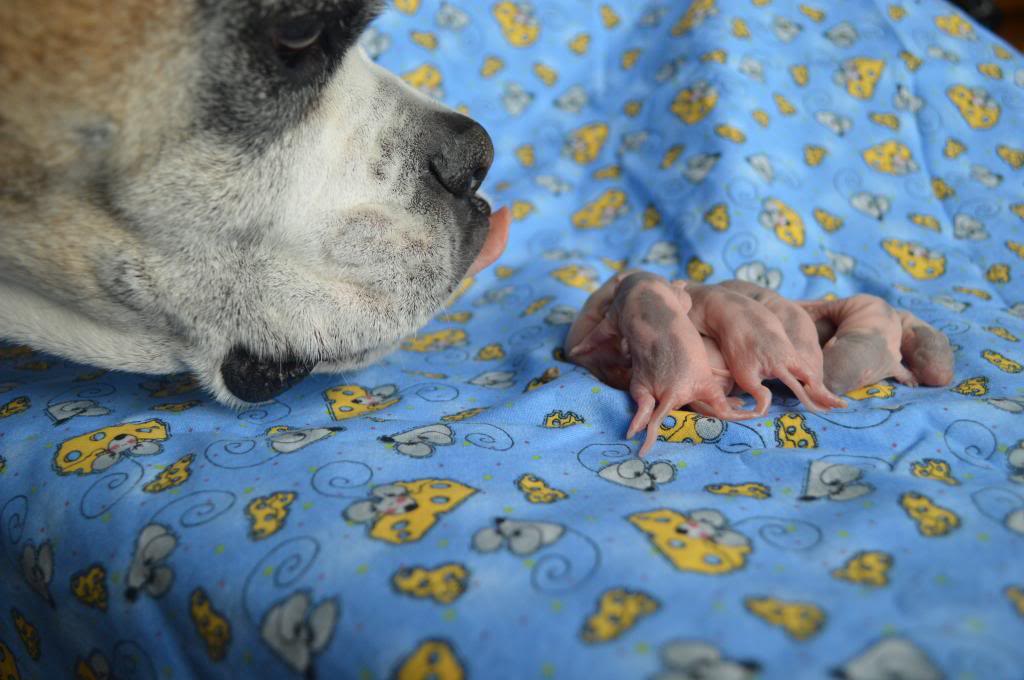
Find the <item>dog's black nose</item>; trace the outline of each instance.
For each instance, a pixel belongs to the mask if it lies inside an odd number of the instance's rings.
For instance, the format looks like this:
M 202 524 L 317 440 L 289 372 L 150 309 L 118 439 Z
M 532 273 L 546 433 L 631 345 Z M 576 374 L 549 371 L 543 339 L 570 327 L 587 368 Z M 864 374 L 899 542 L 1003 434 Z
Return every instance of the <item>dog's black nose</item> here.
M 437 113 L 436 127 L 438 131 L 435 143 L 431 145 L 431 151 L 428 161 L 429 170 L 448 192 L 458 197 L 465 197 L 474 193 L 481 185 L 493 161 L 494 155 L 494 148 L 490 137 L 483 127 L 468 117 L 452 112 Z

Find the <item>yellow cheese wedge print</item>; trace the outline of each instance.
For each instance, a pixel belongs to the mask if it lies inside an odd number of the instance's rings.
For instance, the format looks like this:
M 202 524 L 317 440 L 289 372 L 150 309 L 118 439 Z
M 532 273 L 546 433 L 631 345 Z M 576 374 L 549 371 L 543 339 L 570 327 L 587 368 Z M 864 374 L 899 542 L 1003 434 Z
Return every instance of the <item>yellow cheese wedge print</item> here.
M 524 48 L 533 45 L 538 39 L 540 35 L 540 24 L 535 16 L 532 4 L 525 2 L 502 1 L 495 4 L 492 10 L 493 15 L 498 23 L 505 38 L 513 47 Z
M 636 513 L 628 516 L 629 522 L 646 535 L 657 551 L 661 554 L 678 570 L 710 575 L 726 574 L 743 567 L 751 550 L 750 541 L 743 535 L 728 528 L 728 523 L 721 514 L 713 510 L 700 510 L 685 514 L 666 508 L 645 512 Z
M 887 113 L 876 113 L 878 112 L 870 114 L 869 119 L 873 122 L 881 126 L 894 130 L 898 130 L 900 126 L 899 118 L 895 114 Z
M 608 642 L 619 638 L 635 626 L 641 619 L 654 613 L 659 607 L 658 602 L 646 593 L 619 588 L 615 588 L 604 593 L 599 600 L 597 612 L 588 617 L 580 634 L 584 642 L 592 644 Z
M 837 579 L 861 585 L 880 587 L 886 586 L 889 582 L 888 573 L 895 561 L 889 553 L 878 551 L 861 551 L 852 556 L 842 567 L 834 570 L 831 575 Z
M 869 399 L 888 399 L 893 397 L 896 391 L 894 386 L 884 383 L 876 383 L 846 393 L 845 396 L 856 401 L 861 401 Z
M 899 504 L 916 524 L 919 532 L 925 537 L 940 537 L 948 534 L 960 527 L 960 519 L 955 513 L 934 503 L 930 498 L 915 492 L 907 492 L 900 497 Z
M 930 280 L 941 276 L 945 273 L 946 257 L 940 253 L 927 249 L 918 243 L 896 239 L 886 239 L 882 244 L 884 251 L 897 260 L 903 270 L 913 278 L 919 280 Z
M 935 18 L 935 23 L 938 28 L 945 33 L 955 38 L 974 40 L 978 39 L 971 23 L 960 15 L 955 13 L 946 15 L 942 15 Z
M 950 486 L 955 486 L 961 483 L 953 477 L 950 464 L 945 460 L 929 458 L 911 463 L 911 472 L 916 477 L 937 481 Z
M 814 604 L 798 602 L 789 602 L 770 597 L 747 597 L 744 602 L 747 609 L 753 614 L 767 623 L 780 628 L 792 638 L 798 641 L 805 641 L 817 634 L 825 624 L 826 616 L 823 610 Z
M 675 37 L 683 36 L 701 25 L 708 18 L 718 13 L 717 0 L 691 0 L 690 4 L 680 20 L 671 28 L 671 35 Z
M 937 218 L 931 215 L 916 213 L 912 213 L 908 215 L 908 217 L 912 223 L 918 226 L 937 232 L 941 231 L 940 223 Z
M 450 604 L 459 598 L 466 590 L 469 584 L 469 571 L 460 563 L 448 563 L 433 569 L 418 566 L 399 569 L 392 577 L 392 584 L 398 592 L 418 599 L 431 599 L 440 604 Z
M 693 257 L 688 261 L 686 270 L 687 276 L 690 280 L 698 282 L 705 282 L 713 273 L 713 266 L 697 257 Z
M 505 62 L 500 57 L 491 56 L 486 57 L 481 67 L 480 73 L 483 78 L 491 78 L 504 68 Z
M 896 140 L 889 140 L 865 150 L 862 155 L 865 162 L 872 168 L 883 173 L 893 175 L 904 175 L 916 171 L 918 167 L 909 148 Z
M 972 88 L 962 84 L 957 84 L 948 88 L 946 92 L 947 96 L 957 109 L 970 128 L 977 130 L 986 130 L 991 128 L 999 122 L 1001 109 L 989 93 L 985 89 L 978 87 Z
M 1014 374 L 1022 372 L 1022 365 L 1018 362 L 1011 359 L 994 350 L 989 349 L 982 352 L 982 357 L 987 361 L 1004 372 Z
M 579 128 L 570 135 L 565 148 L 570 157 L 578 164 L 584 165 L 594 162 L 604 147 L 608 137 L 609 129 L 607 123 L 592 123 Z
M 884 73 L 885 64 L 884 60 L 868 57 L 856 57 L 844 61 L 834 75 L 834 81 L 845 88 L 848 94 L 857 99 L 864 100 L 871 99 L 874 95 L 877 84 Z
M 569 496 L 565 492 L 551 487 L 546 481 L 532 474 L 527 473 L 520 476 L 516 481 L 516 486 L 524 495 L 527 502 L 534 504 L 550 504 L 567 498 Z
M 1001 80 L 1003 77 L 1003 73 L 1002 69 L 998 64 L 992 63 L 982 63 L 984 64 L 979 64 L 977 68 L 980 73 L 985 76 L 995 80 Z
M 800 266 L 801 272 L 809 278 L 819 277 L 827 279 L 832 282 L 836 282 L 836 276 L 832 267 L 827 264 L 806 264 Z
M 821 228 L 828 232 L 834 232 L 843 226 L 844 222 L 843 218 L 833 214 L 823 209 L 817 208 L 813 210 L 813 216 Z
M 734 484 L 722 483 L 705 485 L 704 490 L 710 493 L 718 495 L 735 496 L 741 496 L 751 498 L 758 500 L 764 500 L 771 497 L 771 489 L 762 483 L 754 482 L 746 482 L 748 483 Z
M 573 226 L 579 229 L 600 229 L 606 227 L 629 211 L 627 195 L 624 191 L 617 189 L 610 189 L 572 215 L 571 219 Z
M 923 60 L 912 53 L 904 50 L 899 53 L 900 58 L 902 59 L 907 69 L 913 72 L 917 71 L 923 63 Z
M 946 158 L 953 159 L 958 157 L 967 150 L 967 148 L 964 143 L 954 138 L 948 138 L 943 149 L 943 153 Z
M 1008 264 L 1002 263 L 998 263 L 990 266 L 986 272 L 985 278 L 988 281 L 995 284 L 1002 284 L 1009 283 L 1011 279 L 1010 269 Z
M 773 231 L 780 241 L 794 247 L 802 247 L 805 242 L 805 227 L 802 219 L 790 206 L 778 199 L 769 198 L 762 201 L 762 210 L 759 216 L 759 221 L 761 225 Z
M 588 51 L 592 37 L 586 33 L 580 33 L 569 41 L 569 48 L 575 55 L 583 55 Z
M 467 677 L 462 664 L 456 655 L 454 650 L 448 642 L 441 640 L 426 640 L 403 661 L 394 675 L 394 680 L 463 680 Z
M 699 81 L 688 87 L 680 90 L 671 106 L 671 111 L 686 124 L 693 125 L 704 119 L 716 106 L 719 96 L 717 89 L 705 81 Z
M 1018 170 L 1024 167 L 1024 149 L 1011 147 L 1004 144 L 1000 144 L 996 148 L 997 155 L 1013 169 Z
M 789 71 L 794 83 L 801 87 L 803 87 L 807 85 L 809 81 L 809 72 L 806 65 L 794 65 L 790 67 Z
M 983 396 L 989 393 L 988 380 L 985 376 L 976 376 L 978 377 L 969 378 L 959 383 L 956 387 L 952 388 L 952 391 L 967 396 Z
M 1009 342 L 1020 342 L 1019 338 L 1007 329 L 1003 327 L 991 326 L 987 326 L 985 330 Z
M 720 203 L 711 207 L 704 215 L 704 221 L 715 230 L 720 231 L 724 231 L 728 229 L 730 225 L 730 219 L 728 207 L 725 203 Z

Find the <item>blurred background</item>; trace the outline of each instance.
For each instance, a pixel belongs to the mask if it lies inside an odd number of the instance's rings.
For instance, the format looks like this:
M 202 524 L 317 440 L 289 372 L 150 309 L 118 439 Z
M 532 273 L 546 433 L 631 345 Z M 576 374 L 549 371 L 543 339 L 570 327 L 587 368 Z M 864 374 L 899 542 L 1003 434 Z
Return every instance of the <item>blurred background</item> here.
M 980 22 L 999 34 L 1020 50 L 1024 50 L 1024 0 L 955 0 L 955 3 L 976 18 Z
M 1003 26 L 1000 27 L 1000 34 L 1014 45 L 1020 50 L 1024 50 L 1024 0 L 1001 0 L 999 5 L 1004 15 Z

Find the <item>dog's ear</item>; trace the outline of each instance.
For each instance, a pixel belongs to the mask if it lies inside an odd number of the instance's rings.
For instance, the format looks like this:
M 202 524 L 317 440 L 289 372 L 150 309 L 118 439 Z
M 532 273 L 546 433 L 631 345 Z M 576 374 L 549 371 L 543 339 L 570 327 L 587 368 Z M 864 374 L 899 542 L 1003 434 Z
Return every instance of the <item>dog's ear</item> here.
M 269 401 L 287 390 L 309 375 L 314 366 L 314 362 L 302 361 L 289 357 L 278 359 L 262 359 L 255 356 L 247 349 L 239 345 L 234 347 L 223 360 L 221 367 L 221 374 L 226 388 L 234 396 L 243 401 L 253 403 Z

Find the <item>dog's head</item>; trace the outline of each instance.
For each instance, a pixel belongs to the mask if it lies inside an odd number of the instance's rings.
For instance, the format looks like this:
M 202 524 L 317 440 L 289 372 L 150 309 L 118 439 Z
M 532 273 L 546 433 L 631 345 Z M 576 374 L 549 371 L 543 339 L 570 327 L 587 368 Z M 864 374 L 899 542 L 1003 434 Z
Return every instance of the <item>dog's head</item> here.
M 14 224 L 35 223 L 47 229 L 1 263 L 19 279 L 6 282 L 32 289 L 53 309 L 54 321 L 20 325 L 12 308 L 0 309 L 3 334 L 80 360 L 155 373 L 189 368 L 224 401 L 267 400 L 316 365 L 350 369 L 377 358 L 433 316 L 472 267 L 486 265 L 499 254 L 508 222 L 491 229 L 490 206 L 476 194 L 493 160 L 492 143 L 481 125 L 436 103 L 367 59 L 357 40 L 384 5 L 381 0 L 93 0 L 85 3 L 9 0 L 0 11 L 7 30 L 0 38 L 0 138 L 8 148 L 0 154 L 0 238 L 17 244 Z M 68 329 L 68 309 L 88 319 L 82 330 Z M 46 238 L 52 252 L 37 255 Z

